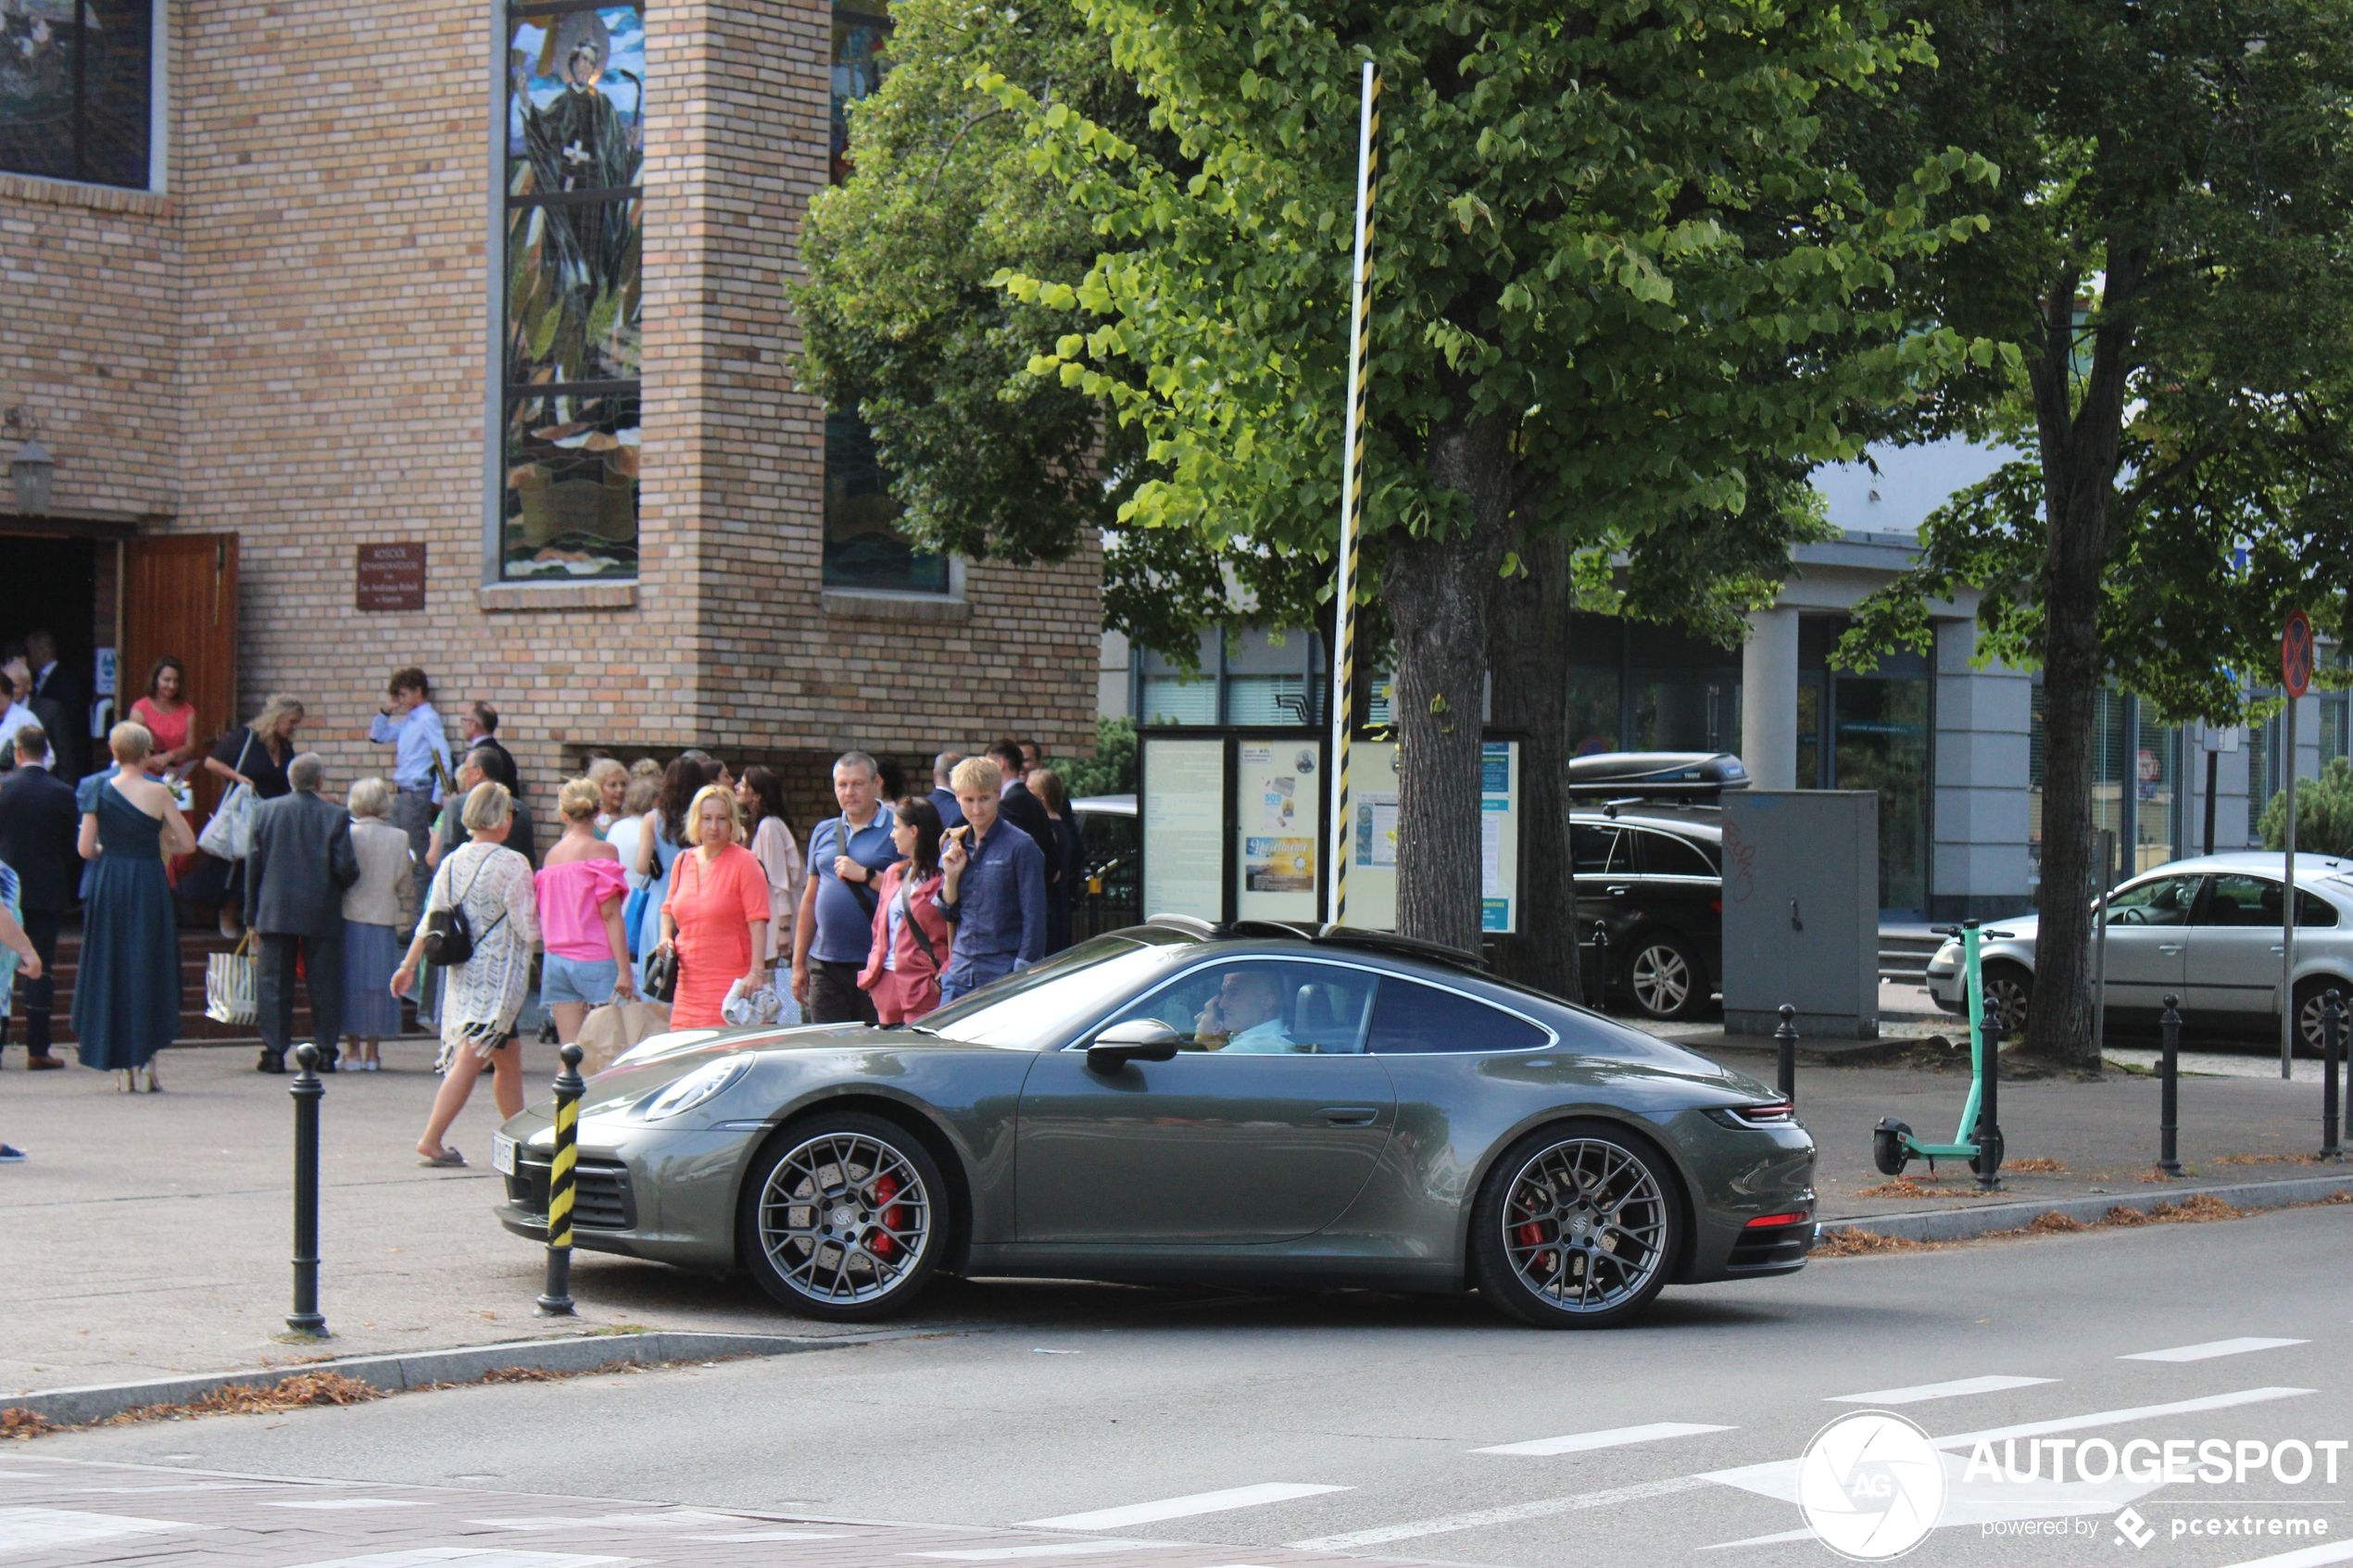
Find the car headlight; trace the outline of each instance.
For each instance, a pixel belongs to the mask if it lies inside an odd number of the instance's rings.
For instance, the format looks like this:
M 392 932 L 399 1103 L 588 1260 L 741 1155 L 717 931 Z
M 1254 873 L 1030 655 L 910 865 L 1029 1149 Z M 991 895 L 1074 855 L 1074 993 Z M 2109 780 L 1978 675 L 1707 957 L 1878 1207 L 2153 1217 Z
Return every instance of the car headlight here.
M 664 1087 L 647 1102 L 642 1115 L 648 1121 L 674 1117 L 707 1102 L 736 1083 L 749 1072 L 752 1062 L 749 1057 L 736 1057 L 708 1064 Z

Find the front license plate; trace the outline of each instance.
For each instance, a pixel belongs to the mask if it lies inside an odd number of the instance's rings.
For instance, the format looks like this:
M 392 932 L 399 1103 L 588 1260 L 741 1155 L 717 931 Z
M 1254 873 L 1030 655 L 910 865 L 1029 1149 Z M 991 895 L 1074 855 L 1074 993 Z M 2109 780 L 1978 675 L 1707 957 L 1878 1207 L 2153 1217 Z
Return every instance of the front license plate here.
M 502 1133 L 493 1135 L 492 1161 L 495 1170 L 499 1173 L 511 1176 L 515 1173 L 517 1141 Z

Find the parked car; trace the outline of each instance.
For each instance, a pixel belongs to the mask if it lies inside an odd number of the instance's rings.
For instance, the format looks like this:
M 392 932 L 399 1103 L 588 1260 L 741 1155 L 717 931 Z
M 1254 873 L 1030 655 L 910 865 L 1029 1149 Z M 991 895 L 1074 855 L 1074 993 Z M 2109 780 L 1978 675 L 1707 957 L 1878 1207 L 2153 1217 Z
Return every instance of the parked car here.
M 1721 984 L 1721 810 L 1706 805 L 1642 803 L 1572 811 L 1571 842 L 1581 962 L 1586 975 L 1606 975 L 1604 994 L 1655 1020 L 1688 1019 L 1705 1010 Z M 1595 941 L 1596 930 L 1607 934 L 1606 955 Z
M 1602 1326 L 1638 1315 L 1666 1285 L 1791 1273 L 1811 1247 L 1815 1145 L 1788 1102 L 1754 1079 L 1578 1007 L 1484 975 L 1467 955 L 1393 937 L 1245 921 L 1227 930 L 1165 917 L 1092 940 L 906 1026 L 677 1031 L 643 1042 L 589 1082 L 578 1125 L 575 1245 L 705 1271 L 742 1270 L 786 1310 L 831 1321 L 874 1319 L 906 1308 L 937 1273 L 1451 1292 L 1475 1287 L 1498 1311 L 1539 1326 Z M 510 1232 L 543 1242 L 553 1145 L 550 1104 L 510 1118 L 493 1143 Z
M 2105 965 L 2107 1008 L 2109 1018 L 2128 1023 L 2152 1022 L 2161 1014 L 2165 996 L 2176 996 L 2184 1019 L 2228 1031 L 2277 1024 L 2282 961 L 2284 855 L 2251 851 L 2187 859 L 2157 868 L 2121 884 L 2108 900 Z M 2300 854 L 2297 859 L 2298 928 L 2293 993 L 2301 1043 L 2319 1053 L 2322 997 L 2334 986 L 2353 1001 L 2353 862 Z M 1988 1024 L 2003 1036 L 2023 1032 L 2033 995 L 2038 916 L 1987 922 L 1981 960 Z M 1960 941 L 1950 938 L 1927 965 L 1927 987 L 1941 1009 L 1966 1012 Z

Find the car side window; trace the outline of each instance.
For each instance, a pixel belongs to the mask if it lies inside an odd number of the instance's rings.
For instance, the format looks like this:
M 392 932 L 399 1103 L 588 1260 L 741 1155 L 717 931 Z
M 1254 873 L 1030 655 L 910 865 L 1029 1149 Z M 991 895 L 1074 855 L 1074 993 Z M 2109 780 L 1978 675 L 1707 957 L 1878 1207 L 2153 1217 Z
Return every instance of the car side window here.
M 2200 879 L 2195 876 L 2159 878 L 2113 894 L 2108 902 L 2108 923 L 2116 927 L 2186 925 Z
M 1612 848 L 1619 836 L 1618 830 L 1613 827 L 1574 822 L 1571 829 L 1571 844 L 1573 874 L 1601 875 L 1606 872 Z
M 1549 1032 L 1516 1015 L 1453 992 L 1390 976 L 1382 978 L 1373 1010 L 1368 1048 L 1376 1054 L 1493 1052 L 1537 1048 L 1552 1042 Z
M 1713 879 L 1719 875 L 1699 847 L 1690 841 L 1670 834 L 1645 832 L 1641 834 L 1645 874 L 1653 876 L 1690 877 Z
M 1252 958 L 1207 965 L 1187 973 L 1116 1014 L 1110 1023 L 1149 1019 L 1164 1024 L 1177 1035 L 1180 1050 L 1235 1054 L 1361 1054 L 1377 976 L 1345 965 Z
M 2248 875 L 2226 874 L 2213 878 L 2198 923 L 2203 926 L 2234 926 L 2279 928 L 2282 922 L 2281 884 Z

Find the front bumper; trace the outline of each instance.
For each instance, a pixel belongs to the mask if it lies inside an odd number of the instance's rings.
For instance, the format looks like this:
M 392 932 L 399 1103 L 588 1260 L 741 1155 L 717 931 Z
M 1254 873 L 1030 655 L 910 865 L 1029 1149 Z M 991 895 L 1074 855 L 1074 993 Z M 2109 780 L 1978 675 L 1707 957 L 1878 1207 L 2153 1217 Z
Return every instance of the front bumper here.
M 756 1133 L 740 1130 L 673 1130 L 608 1122 L 594 1141 L 583 1136 L 575 1167 L 573 1240 L 576 1248 L 618 1254 L 700 1271 L 722 1270 L 734 1266 L 736 1186 Z M 542 1134 L 545 1117 L 527 1111 L 505 1129 L 518 1139 L 515 1173 L 503 1176 L 506 1198 L 494 1210 L 503 1229 L 541 1246 L 547 1242 L 547 1205 L 553 1150 Z M 591 1131 L 592 1119 L 583 1121 L 584 1134 Z

